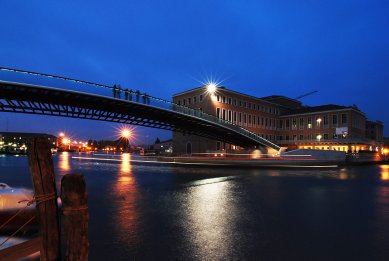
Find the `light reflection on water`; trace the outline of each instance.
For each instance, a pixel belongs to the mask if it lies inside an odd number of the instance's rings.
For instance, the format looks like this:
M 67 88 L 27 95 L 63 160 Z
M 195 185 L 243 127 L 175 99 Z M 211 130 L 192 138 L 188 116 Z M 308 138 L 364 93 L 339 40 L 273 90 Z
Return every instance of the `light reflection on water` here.
M 381 179 L 385 181 L 389 180 L 389 165 L 380 165 L 380 169 L 381 169 L 380 173 L 381 175 Z
M 114 221 L 115 234 L 117 234 L 120 241 L 126 241 L 126 244 L 133 247 L 141 240 L 138 232 L 139 222 L 139 216 L 137 212 L 137 205 L 139 197 L 137 187 L 136 180 L 132 172 L 131 157 L 130 153 L 124 153 L 120 155 L 120 168 L 118 171 L 116 180 L 113 185 L 113 195 L 116 199 L 112 202 L 116 204 L 117 213 L 114 213 L 113 217 Z
M 71 154 L 67 152 L 63 152 L 58 154 L 58 166 L 61 171 L 67 172 L 71 170 L 70 164 L 70 160 Z
M 220 253 L 227 254 L 229 248 L 232 244 L 233 239 L 228 236 L 232 234 L 233 224 L 226 223 L 235 216 L 236 206 L 232 203 L 231 187 L 229 183 L 222 178 L 215 178 L 210 180 L 202 185 L 196 185 L 188 189 L 187 195 L 182 203 L 187 206 L 187 211 L 183 212 L 184 215 L 181 220 L 184 228 L 186 230 L 187 238 L 192 246 L 196 249 L 196 256 L 200 257 L 215 256 L 215 253 Z
M 60 153 L 54 156 L 57 177 L 69 172 L 82 173 L 86 176 L 90 208 L 90 227 L 91 233 L 90 260 L 130 260 L 134 259 L 173 260 L 248 260 L 260 257 L 266 260 L 367 260 L 389 260 L 389 169 L 388 165 L 362 166 L 332 170 L 229 169 L 223 168 L 199 168 L 150 165 L 134 161 L 140 158 L 131 154 L 111 155 L 83 155 L 68 153 Z M 30 180 L 26 158 L 0 157 L 1 182 L 23 184 Z M 17 180 L 13 171 L 17 168 L 26 177 L 21 181 Z M 70 158 L 74 156 L 83 158 Z

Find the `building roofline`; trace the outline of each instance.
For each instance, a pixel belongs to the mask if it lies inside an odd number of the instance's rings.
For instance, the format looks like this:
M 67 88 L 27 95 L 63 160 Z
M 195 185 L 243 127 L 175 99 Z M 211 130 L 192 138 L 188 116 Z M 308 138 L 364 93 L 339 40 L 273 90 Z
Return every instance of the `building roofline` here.
M 314 111 L 310 112 L 295 113 L 280 115 L 280 118 L 290 117 L 291 116 L 308 115 L 312 115 L 320 113 L 330 113 L 336 111 L 345 111 L 352 110 L 364 116 L 366 116 L 365 113 L 355 109 L 356 108 L 350 107 L 346 107 L 337 109 L 328 110 L 330 109 Z
M 263 102 L 273 105 L 284 107 L 284 106 L 281 105 L 273 102 L 268 101 L 258 97 L 253 96 L 239 92 L 232 90 L 225 88 L 227 87 L 222 86 L 218 86 L 217 88 L 230 93 L 236 94 L 242 96 L 248 97 L 248 98 L 257 100 Z M 173 95 L 173 98 L 182 95 L 187 94 L 194 91 L 204 89 L 206 88 L 205 85 L 204 86 L 198 87 L 179 93 Z

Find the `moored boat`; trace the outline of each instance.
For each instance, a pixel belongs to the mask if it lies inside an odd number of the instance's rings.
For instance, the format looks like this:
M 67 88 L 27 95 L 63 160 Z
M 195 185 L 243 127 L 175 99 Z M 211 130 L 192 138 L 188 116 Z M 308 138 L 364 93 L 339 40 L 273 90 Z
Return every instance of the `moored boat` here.
M 27 189 L 23 188 L 13 188 L 4 183 L 0 183 L 0 233 L 17 230 L 18 229 L 25 224 L 27 225 L 23 229 L 24 231 L 35 227 L 37 222 L 35 217 L 36 213 L 35 208 L 35 203 L 28 204 L 33 198 L 33 194 L 32 190 Z

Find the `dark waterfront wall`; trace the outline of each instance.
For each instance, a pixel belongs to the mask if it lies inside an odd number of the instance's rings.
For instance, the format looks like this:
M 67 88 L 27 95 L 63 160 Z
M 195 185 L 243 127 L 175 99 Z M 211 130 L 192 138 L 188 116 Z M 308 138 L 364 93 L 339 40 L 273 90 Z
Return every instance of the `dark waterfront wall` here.
M 142 159 L 129 155 L 96 155 L 61 153 L 54 156 L 58 183 L 62 175 L 72 172 L 85 174 L 89 198 L 90 224 L 90 260 L 280 260 L 389 260 L 389 165 L 361 166 L 336 170 L 283 170 L 269 169 L 265 170 L 194 167 L 172 167 L 132 161 Z M 2 156 L 0 160 L 1 181 L 16 187 L 31 187 L 26 157 Z

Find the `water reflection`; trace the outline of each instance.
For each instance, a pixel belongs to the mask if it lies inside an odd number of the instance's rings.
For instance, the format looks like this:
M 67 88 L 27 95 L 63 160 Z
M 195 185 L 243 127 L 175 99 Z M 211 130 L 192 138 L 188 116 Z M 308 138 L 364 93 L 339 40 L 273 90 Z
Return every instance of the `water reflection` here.
M 120 167 L 121 174 L 130 174 L 131 172 L 131 165 L 130 163 L 131 159 L 131 155 L 128 153 L 123 153 L 121 156 L 121 169 Z
M 389 180 L 389 165 L 380 165 L 380 169 L 381 179 L 385 181 Z
M 186 199 L 183 205 L 188 207 L 187 211 L 182 212 L 184 216 L 182 220 L 187 236 L 188 242 L 195 251 L 194 255 L 202 259 L 223 259 L 229 257 L 229 252 L 234 244 L 234 238 L 230 236 L 233 235 L 234 224 L 237 217 L 237 208 L 231 193 L 231 182 L 223 178 L 214 178 L 203 181 L 201 186 L 197 181 L 194 187 L 189 187 Z
M 121 157 L 120 169 L 115 184 L 114 182 L 113 192 L 115 199 L 113 203 L 117 209 L 115 213 L 115 227 L 117 231 L 116 234 L 119 235 L 119 240 L 122 241 L 131 246 L 136 246 L 139 242 L 139 221 L 140 223 L 137 204 L 139 200 L 139 193 L 137 189 L 137 185 L 136 180 L 132 172 L 131 159 L 131 155 L 125 152 Z
M 69 171 L 71 170 L 70 161 L 69 163 L 70 154 L 67 152 L 61 152 L 63 153 L 59 153 L 58 160 L 58 165 L 60 170 L 63 171 Z

